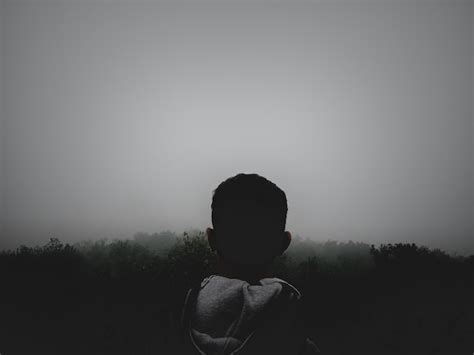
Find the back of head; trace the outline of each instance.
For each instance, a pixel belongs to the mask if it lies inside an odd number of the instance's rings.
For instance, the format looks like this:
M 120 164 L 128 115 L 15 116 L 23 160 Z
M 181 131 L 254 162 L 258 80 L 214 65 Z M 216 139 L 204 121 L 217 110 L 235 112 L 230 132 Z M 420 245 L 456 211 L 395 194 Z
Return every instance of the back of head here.
M 212 221 L 217 241 L 217 252 L 222 258 L 231 263 L 243 265 L 264 265 L 269 263 L 281 253 L 288 209 L 286 195 L 278 186 L 265 178 L 256 174 L 245 174 L 241 173 L 222 182 L 214 192 L 212 202 Z

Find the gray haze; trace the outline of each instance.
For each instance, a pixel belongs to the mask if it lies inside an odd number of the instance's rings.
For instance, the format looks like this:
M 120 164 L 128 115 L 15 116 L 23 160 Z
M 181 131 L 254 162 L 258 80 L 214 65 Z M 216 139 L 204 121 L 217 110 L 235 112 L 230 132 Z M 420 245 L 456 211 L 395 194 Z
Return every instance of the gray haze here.
M 1 3 L 0 88 L 1 136 L 2 247 L 44 242 L 53 235 L 67 242 L 83 238 L 124 237 L 139 231 L 183 230 L 210 226 L 211 191 L 224 179 L 239 172 L 256 172 L 275 182 L 286 192 L 289 203 L 287 229 L 298 235 L 323 240 L 379 242 L 411 242 L 463 253 L 474 252 L 473 233 L 473 3 L 469 1 L 409 1 L 255 2 L 243 1 L 203 2 L 77 1 L 5 0 Z

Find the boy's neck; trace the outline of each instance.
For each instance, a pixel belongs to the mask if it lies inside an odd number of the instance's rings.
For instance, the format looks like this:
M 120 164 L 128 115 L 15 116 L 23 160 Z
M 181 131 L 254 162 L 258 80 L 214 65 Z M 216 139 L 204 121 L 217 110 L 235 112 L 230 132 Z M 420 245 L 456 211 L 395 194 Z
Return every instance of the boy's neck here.
M 243 265 L 238 265 L 229 263 L 218 257 L 217 270 L 217 274 L 224 277 L 238 279 L 246 281 L 251 284 L 258 284 L 258 281 L 264 278 L 274 277 L 270 265 L 249 266 Z

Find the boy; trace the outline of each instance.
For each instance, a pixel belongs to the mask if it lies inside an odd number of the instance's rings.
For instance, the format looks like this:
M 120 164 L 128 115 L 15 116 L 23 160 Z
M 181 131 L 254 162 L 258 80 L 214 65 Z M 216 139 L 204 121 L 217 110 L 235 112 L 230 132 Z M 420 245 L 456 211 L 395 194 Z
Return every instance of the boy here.
M 278 278 L 273 277 L 271 267 L 273 260 L 287 249 L 291 241 L 291 233 L 285 230 L 288 207 L 285 193 L 276 185 L 258 174 L 245 174 L 241 173 L 222 182 L 214 192 L 211 205 L 213 228 L 207 228 L 206 232 L 211 249 L 217 252 L 217 275 L 213 275 L 203 280 L 200 287 L 188 291 L 182 317 L 185 342 L 189 343 L 188 352 L 199 354 L 315 354 L 319 352 L 313 342 L 306 337 L 298 311 L 300 292 L 290 284 Z

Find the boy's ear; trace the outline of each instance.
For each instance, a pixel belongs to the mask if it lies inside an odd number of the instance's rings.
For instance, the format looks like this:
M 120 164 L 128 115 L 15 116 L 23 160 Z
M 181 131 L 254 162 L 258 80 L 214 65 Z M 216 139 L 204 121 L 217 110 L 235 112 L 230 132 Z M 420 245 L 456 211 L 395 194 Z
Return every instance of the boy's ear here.
M 290 232 L 289 231 L 285 231 L 284 234 L 282 244 L 281 254 L 283 254 L 289 246 L 291 242 L 292 236 Z
M 216 251 L 217 242 L 216 241 L 215 231 L 211 228 L 209 226 L 206 230 L 207 237 L 209 245 L 212 251 Z

